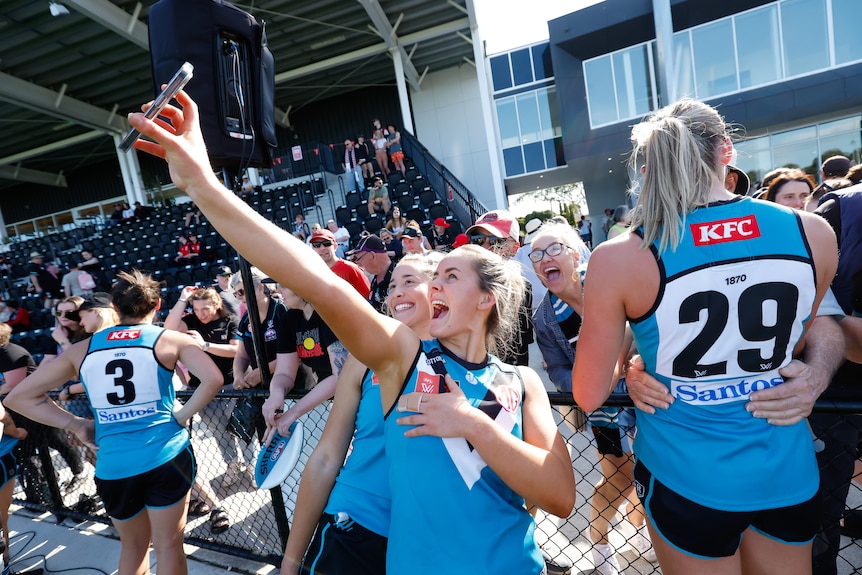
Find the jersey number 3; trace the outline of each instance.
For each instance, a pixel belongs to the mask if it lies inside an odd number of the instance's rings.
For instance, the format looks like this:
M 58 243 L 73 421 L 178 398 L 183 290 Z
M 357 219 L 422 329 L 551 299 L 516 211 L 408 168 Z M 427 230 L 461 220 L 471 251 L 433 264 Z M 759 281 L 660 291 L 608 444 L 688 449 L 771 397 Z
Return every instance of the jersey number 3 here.
M 742 341 L 737 349 L 737 363 L 744 372 L 757 373 L 773 369 L 781 364 L 789 351 L 788 346 L 796 316 L 796 311 L 799 292 L 795 285 L 783 282 L 766 282 L 751 286 L 740 293 L 737 308 L 739 335 L 745 342 L 774 342 L 772 356 L 763 358 L 760 349 L 740 349 Z M 730 311 L 730 303 L 726 295 L 717 291 L 705 291 L 693 294 L 684 299 L 679 310 L 679 322 L 683 324 L 699 322 L 701 311 L 706 310 L 706 320 L 701 330 L 673 361 L 673 375 L 686 378 L 699 378 L 707 376 L 723 375 L 727 373 L 727 360 L 711 363 L 700 363 L 717 342 L 737 341 L 738 337 L 728 332 L 728 322 Z M 764 304 L 770 301 L 775 303 L 775 318 L 771 325 L 765 325 Z
M 121 389 L 121 393 L 117 392 L 112 392 L 107 394 L 107 399 L 110 404 L 115 405 L 126 405 L 131 403 L 135 400 L 136 394 L 134 384 L 131 380 L 134 374 L 133 363 L 126 359 L 116 359 L 107 363 L 106 368 L 106 375 L 114 375 L 114 385 Z

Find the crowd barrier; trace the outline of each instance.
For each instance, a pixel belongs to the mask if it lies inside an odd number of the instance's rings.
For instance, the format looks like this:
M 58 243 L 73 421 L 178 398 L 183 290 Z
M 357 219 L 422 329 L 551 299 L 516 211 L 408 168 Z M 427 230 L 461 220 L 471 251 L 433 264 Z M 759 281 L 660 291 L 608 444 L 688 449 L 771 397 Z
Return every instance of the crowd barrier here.
M 230 520 L 230 529 L 220 534 L 211 533 L 209 516 L 190 517 L 186 530 L 186 543 L 279 566 L 285 537 L 292 519 L 300 477 L 309 456 L 320 438 L 331 405 L 327 402 L 302 418 L 306 439 L 302 454 L 295 468 L 279 489 L 264 491 L 256 489 L 253 478 L 253 466 L 260 448 L 258 439 L 247 445 L 228 431 L 228 422 L 238 398 L 246 397 L 248 392 L 221 392 L 209 407 L 204 422 L 197 415 L 192 424 L 192 442 L 198 465 L 198 479 L 210 486 Z M 550 397 L 559 428 L 569 448 L 577 480 L 577 502 L 570 516 L 563 518 L 537 513 L 537 539 L 549 553 L 566 555 L 575 565 L 572 573 L 590 573 L 593 568 L 589 527 L 594 486 L 601 476 L 591 435 L 581 426 L 582 419 L 570 396 L 552 393 Z M 16 503 L 35 510 L 51 512 L 58 517 L 109 522 L 95 491 L 92 466 L 86 462 L 83 480 L 77 485 L 68 486 L 74 475 L 60 453 L 49 447 L 45 435 L 38 432 L 32 436 L 34 449 L 20 463 L 20 479 L 14 495 Z M 658 566 L 645 560 L 628 542 L 620 523 L 609 534 L 610 543 L 616 547 L 621 573 L 646 575 L 661 572 Z M 842 537 L 838 566 L 838 574 L 862 573 L 862 541 Z M 232 485 L 224 485 L 227 467 L 223 453 L 233 444 L 249 467 Z M 840 404 L 819 402 L 814 412 L 845 414 L 848 420 L 857 419 L 862 407 L 859 403 Z M 862 510 L 862 489 L 854 483 L 847 498 L 848 507 Z M 612 397 L 607 405 L 631 406 L 628 397 Z M 69 407 L 78 410 L 86 407 L 86 400 L 79 396 L 71 401 Z M 82 455 L 85 448 L 75 447 Z

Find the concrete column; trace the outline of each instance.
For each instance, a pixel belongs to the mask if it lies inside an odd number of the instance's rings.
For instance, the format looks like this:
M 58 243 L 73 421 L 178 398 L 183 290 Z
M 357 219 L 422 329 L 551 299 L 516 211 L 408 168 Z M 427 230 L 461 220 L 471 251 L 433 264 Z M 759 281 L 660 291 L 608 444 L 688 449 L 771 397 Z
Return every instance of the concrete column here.
M 473 44 L 473 56 L 475 64 L 480 104 L 482 108 L 483 121 L 485 128 L 484 132 L 487 142 L 488 155 L 491 169 L 488 175 L 492 184 L 496 206 L 487 206 L 491 209 L 499 208 L 504 209 L 508 208 L 508 199 L 504 184 L 504 167 L 501 160 L 501 151 L 498 147 L 498 130 L 493 109 L 493 102 L 490 88 L 491 83 L 487 60 L 484 53 L 483 45 L 480 35 L 478 26 L 471 26 L 471 36 Z
M 656 33 L 656 59 L 655 63 L 657 84 L 659 99 L 658 106 L 662 107 L 673 102 L 677 99 L 677 89 L 675 85 L 673 70 L 673 26 L 670 0 L 652 0 L 654 21 Z
M 133 149 L 126 153 L 117 150 L 117 154 L 126 193 L 127 200 L 132 207 L 135 201 L 139 201 L 143 204 L 146 204 L 145 189 L 142 178 L 136 150 Z M 116 146 L 122 141 L 122 135 L 113 135 Z
M 415 129 L 412 116 L 404 71 L 404 63 L 402 59 L 401 51 L 396 47 L 389 50 L 393 60 L 396 81 L 402 115 L 402 123 L 400 127 L 415 136 Z

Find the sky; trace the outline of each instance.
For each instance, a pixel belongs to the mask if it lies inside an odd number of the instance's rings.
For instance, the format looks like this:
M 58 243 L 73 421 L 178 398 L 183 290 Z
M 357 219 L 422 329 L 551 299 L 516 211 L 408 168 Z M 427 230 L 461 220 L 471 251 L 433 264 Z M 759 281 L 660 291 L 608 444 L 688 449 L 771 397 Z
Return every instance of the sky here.
M 476 15 L 481 36 L 485 43 L 487 55 L 492 55 L 523 46 L 549 40 L 547 22 L 556 18 L 602 1 L 603 0 L 473 0 L 476 8 Z M 521 217 L 533 211 L 548 209 L 547 202 L 534 202 L 528 199 L 515 203 L 513 196 L 510 200 L 509 210 L 517 216 Z
M 486 44 L 486 53 L 490 55 L 514 48 L 548 40 L 548 21 L 596 3 L 603 0 L 474 0 L 477 20 L 482 38 Z

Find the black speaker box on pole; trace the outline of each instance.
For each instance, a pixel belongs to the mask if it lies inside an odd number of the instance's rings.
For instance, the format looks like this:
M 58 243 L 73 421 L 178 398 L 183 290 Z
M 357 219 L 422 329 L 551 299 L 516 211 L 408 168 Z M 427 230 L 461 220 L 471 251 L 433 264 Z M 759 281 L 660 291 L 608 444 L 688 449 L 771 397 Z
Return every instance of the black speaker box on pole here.
M 185 89 L 199 106 L 202 131 L 213 166 L 240 169 L 248 167 L 272 167 L 271 150 L 277 143 L 274 116 L 274 60 L 267 46 L 265 28 L 252 16 L 224 0 L 160 0 L 151 7 L 149 14 L 149 43 L 156 94 L 186 60 L 194 65 L 194 76 Z

